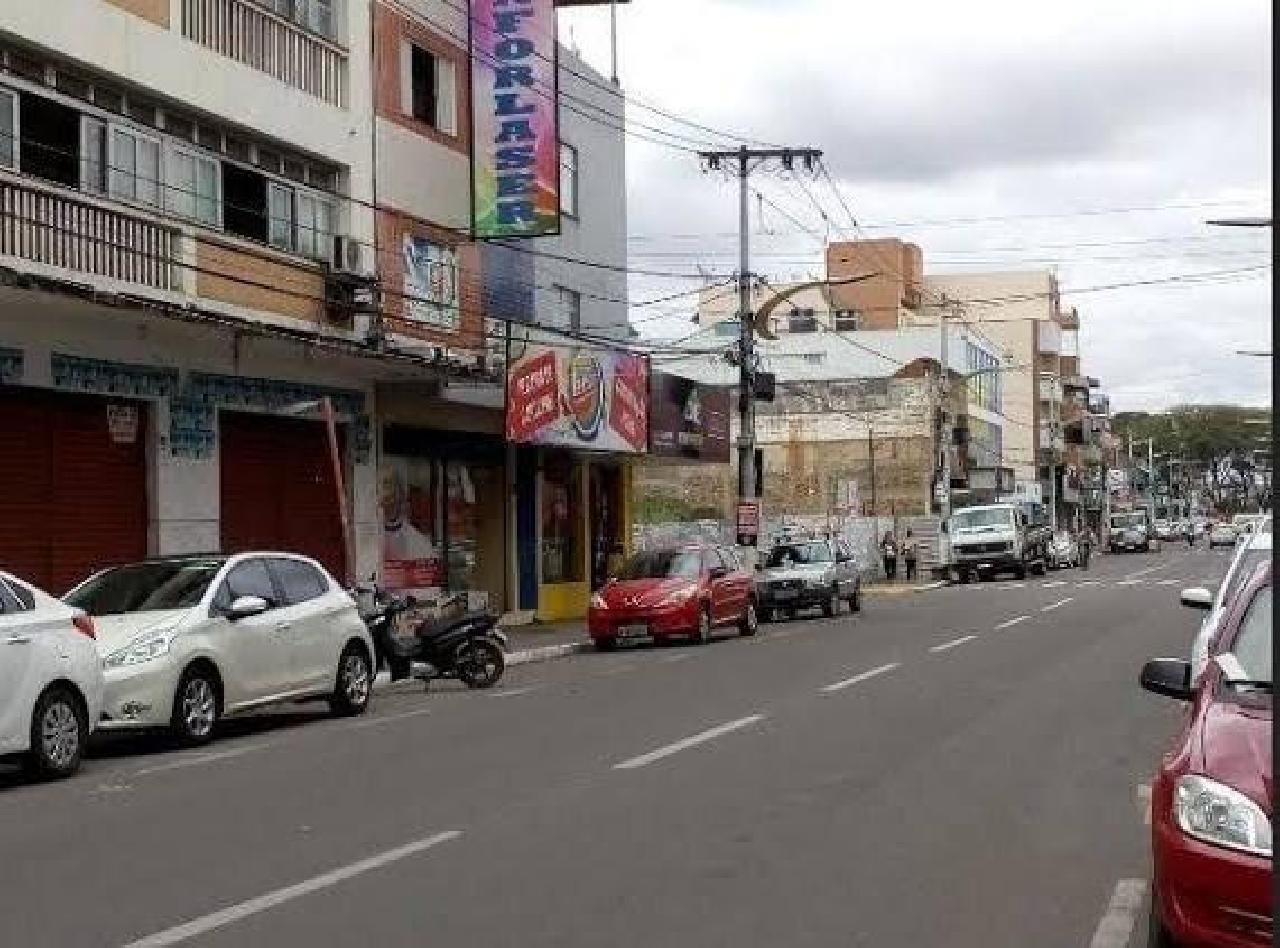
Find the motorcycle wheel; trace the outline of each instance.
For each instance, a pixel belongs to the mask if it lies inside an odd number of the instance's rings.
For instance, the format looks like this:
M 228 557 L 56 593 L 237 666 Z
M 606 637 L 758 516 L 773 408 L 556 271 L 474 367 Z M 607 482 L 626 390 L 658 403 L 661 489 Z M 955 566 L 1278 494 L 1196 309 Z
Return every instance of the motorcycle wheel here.
M 475 689 L 483 689 L 493 687 L 501 678 L 505 669 L 505 657 L 500 647 L 491 641 L 481 639 L 470 641 L 459 650 L 456 665 L 456 672 L 460 680 L 469 687 Z

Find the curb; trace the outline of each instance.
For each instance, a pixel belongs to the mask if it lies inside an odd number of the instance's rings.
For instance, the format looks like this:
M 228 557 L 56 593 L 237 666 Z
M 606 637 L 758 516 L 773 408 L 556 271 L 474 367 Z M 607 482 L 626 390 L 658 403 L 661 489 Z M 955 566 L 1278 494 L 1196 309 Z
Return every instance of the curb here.
M 506 663 L 508 667 L 517 665 L 542 662 L 569 657 L 573 655 L 592 650 L 590 643 L 582 642 L 571 642 L 514 651 L 506 654 Z M 373 687 L 375 693 L 387 690 L 400 685 L 410 684 L 421 687 L 417 679 L 411 678 L 392 683 L 388 670 L 382 669 L 375 677 Z
M 929 584 L 912 586 L 865 586 L 862 591 L 864 595 L 881 596 L 901 596 L 919 593 L 941 588 L 949 584 L 944 580 L 940 580 Z

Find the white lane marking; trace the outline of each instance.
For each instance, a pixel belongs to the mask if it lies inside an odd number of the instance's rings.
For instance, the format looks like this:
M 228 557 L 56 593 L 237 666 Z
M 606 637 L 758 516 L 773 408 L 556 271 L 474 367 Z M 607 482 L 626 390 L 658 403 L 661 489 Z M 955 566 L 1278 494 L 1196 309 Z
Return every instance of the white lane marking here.
M 938 645 L 932 646 L 928 650 L 933 653 L 939 653 L 959 646 L 969 641 L 974 640 L 977 636 L 973 634 L 969 634 Z
M 1063 586 L 1067 584 L 1066 581 L 1053 581 L 1047 582 L 1041 584 L 1043 588 L 1053 588 Z
M 1147 887 L 1147 881 L 1140 879 L 1122 879 L 1117 883 L 1109 904 L 1089 944 L 1091 948 L 1123 948 L 1127 946 L 1135 924 L 1135 918 L 1142 905 Z
M 895 662 L 886 664 L 826 686 L 820 690 L 824 693 L 834 693 L 856 684 L 898 668 L 900 664 Z
M 1128 579 L 1117 582 L 1115 585 L 1120 586 L 1131 586 L 1145 583 L 1145 579 Z
M 314 892 L 331 887 L 355 877 L 409 857 L 461 836 L 460 831 L 447 831 L 392 849 L 312 878 L 228 907 L 129 943 L 125 948 L 165 948 L 208 933 Z
M 1073 601 L 1073 597 L 1068 597 L 1046 606 L 1041 609 L 1042 612 L 1052 611 L 1060 607 Z
M 1167 566 L 1163 565 L 1161 566 L 1154 566 L 1128 574 L 1123 578 L 1128 579 L 1132 579 L 1136 577 L 1141 577 L 1161 569 L 1167 568 Z
M 677 654 L 666 656 L 661 660 L 665 663 L 675 663 L 687 660 L 692 657 L 690 653 L 680 653 L 682 654 Z
M 1020 589 L 1025 588 L 1027 584 L 1024 582 L 1018 582 L 1016 583 L 1009 584 L 1009 588 Z
M 1144 825 L 1149 826 L 1151 821 L 1151 805 L 1152 789 L 1150 784 L 1139 784 L 1136 788 L 1136 795 L 1137 803 L 1143 819 Z
M 167 763 L 144 768 L 134 771 L 131 776 L 138 777 L 173 771 L 239 757 L 262 750 L 272 746 L 269 742 L 227 750 L 220 752 L 185 756 L 178 760 Z
M 1081 581 L 1074 584 L 1078 588 L 1094 587 L 1102 585 L 1104 584 L 1100 581 L 1089 580 L 1087 581 Z
M 539 689 L 542 686 L 527 686 L 508 690 L 499 691 L 491 693 L 490 697 L 497 698 L 513 697 L 528 694 Z
M 639 756 L 621 762 L 613 766 L 613 770 L 629 770 L 639 768 L 687 749 L 712 740 L 732 732 L 756 723 L 763 719 L 764 715 L 754 714 L 709 729 L 684 739 Z
M 365 729 L 429 714 L 429 709 L 420 709 L 386 716 L 370 718 L 353 722 L 347 725 L 347 729 Z
M 1031 616 L 1027 615 L 1023 615 L 1006 621 L 994 627 L 994 630 L 1001 630 L 1028 620 Z
M 1162 586 L 1170 586 L 1178 584 L 1179 580 L 1173 579 L 1162 579 L 1155 584 Z

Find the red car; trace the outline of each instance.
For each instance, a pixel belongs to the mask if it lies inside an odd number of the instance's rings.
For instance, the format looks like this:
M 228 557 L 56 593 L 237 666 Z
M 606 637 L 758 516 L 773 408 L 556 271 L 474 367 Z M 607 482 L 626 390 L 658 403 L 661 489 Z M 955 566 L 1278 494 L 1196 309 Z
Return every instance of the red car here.
M 757 603 L 754 574 L 745 569 L 734 550 L 714 545 L 688 544 L 634 554 L 592 599 L 588 617 L 589 633 L 597 648 L 607 651 L 619 643 L 650 641 L 662 643 L 673 637 L 685 637 L 700 645 L 709 641 L 717 627 L 735 626 L 742 635 L 754 635 L 758 628 Z
M 1150 946 L 1227 946 L 1231 948 L 1270 945 L 1272 934 L 1272 565 L 1268 559 L 1238 593 L 1210 648 L 1210 661 L 1197 685 L 1192 688 L 1189 662 L 1159 658 L 1144 665 L 1141 681 L 1146 690 L 1191 702 L 1184 724 L 1156 777 L 1151 794 L 1153 873 Z

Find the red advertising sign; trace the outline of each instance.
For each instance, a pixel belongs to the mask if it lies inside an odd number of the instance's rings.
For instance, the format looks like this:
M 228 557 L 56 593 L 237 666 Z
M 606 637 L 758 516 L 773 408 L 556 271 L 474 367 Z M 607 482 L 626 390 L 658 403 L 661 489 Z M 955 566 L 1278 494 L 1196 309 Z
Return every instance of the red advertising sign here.
M 509 381 L 506 429 L 509 440 L 524 442 L 533 440 L 542 429 L 556 421 L 560 415 L 556 352 L 548 350 L 513 367 Z
M 739 501 L 737 508 L 737 536 L 739 545 L 752 546 L 756 544 L 759 535 L 761 506 L 759 501 Z
M 615 431 L 637 452 L 644 451 L 648 438 L 646 421 L 647 381 L 644 363 L 638 359 L 619 365 L 614 376 L 612 396 L 612 408 L 609 419 L 610 427 Z

